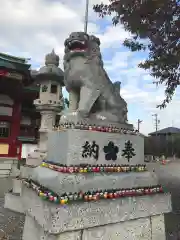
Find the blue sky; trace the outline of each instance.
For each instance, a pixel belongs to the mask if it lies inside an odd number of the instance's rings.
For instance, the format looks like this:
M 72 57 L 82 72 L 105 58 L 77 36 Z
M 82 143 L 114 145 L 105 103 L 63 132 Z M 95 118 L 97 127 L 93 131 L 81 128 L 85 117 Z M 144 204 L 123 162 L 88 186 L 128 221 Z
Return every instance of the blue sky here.
M 60 0 L 56 1 L 48 0 L 24 0 L 20 1 L 10 0 L 1 0 L 0 17 L 0 29 L 1 33 L 0 44 L 0 51 L 23 57 L 31 58 L 32 68 L 38 68 L 44 64 L 44 56 L 54 48 L 56 52 L 60 57 L 61 61 L 59 66 L 63 66 L 64 42 L 65 38 L 73 31 L 83 30 L 85 0 Z M 130 52 L 127 48 L 123 47 L 122 43 L 124 39 L 130 37 L 129 33 L 124 31 L 123 27 L 119 25 L 115 27 L 112 25 L 110 16 L 101 20 L 92 10 L 92 4 L 101 2 L 101 0 L 90 0 L 89 22 L 88 29 L 89 34 L 93 34 L 99 37 L 101 41 L 101 49 L 105 68 L 113 82 L 118 80 L 122 82 L 121 90 L 121 94 L 128 104 L 128 119 L 136 128 L 138 118 L 142 119 L 141 131 L 145 134 L 154 130 L 152 114 L 157 113 L 160 120 L 160 128 L 171 126 L 173 121 L 173 126 L 180 127 L 180 113 L 176 110 L 179 103 L 179 94 L 176 95 L 171 104 L 165 109 L 161 111 L 156 109 L 156 105 L 160 103 L 164 97 L 164 87 L 162 86 L 157 88 L 152 84 L 153 80 L 149 74 L 138 67 L 138 63 L 146 59 L 147 53 L 140 52 L 136 53 Z M 108 0 L 103 0 L 104 3 L 109 2 Z

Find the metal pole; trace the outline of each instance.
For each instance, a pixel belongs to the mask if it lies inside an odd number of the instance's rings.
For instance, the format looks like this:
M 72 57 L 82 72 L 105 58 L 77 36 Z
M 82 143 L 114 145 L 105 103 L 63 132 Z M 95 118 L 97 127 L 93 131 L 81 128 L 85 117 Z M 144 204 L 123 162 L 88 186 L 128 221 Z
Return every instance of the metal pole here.
M 158 125 L 160 121 L 159 122 L 158 117 L 157 113 L 155 114 L 151 115 L 155 117 L 155 126 L 156 134 L 157 136 L 158 126 Z
M 84 32 L 87 33 L 88 19 L 89 5 L 89 0 L 86 0 L 85 14 L 84 27 Z
M 138 133 L 140 130 L 140 125 L 142 122 L 142 120 L 138 119 Z
M 156 154 L 159 155 L 159 141 L 157 132 L 158 130 L 158 120 L 159 122 L 158 118 L 158 114 L 157 113 L 152 115 L 152 116 L 156 118 L 154 119 L 155 123 L 155 129 L 156 137 L 155 139 L 156 143 Z

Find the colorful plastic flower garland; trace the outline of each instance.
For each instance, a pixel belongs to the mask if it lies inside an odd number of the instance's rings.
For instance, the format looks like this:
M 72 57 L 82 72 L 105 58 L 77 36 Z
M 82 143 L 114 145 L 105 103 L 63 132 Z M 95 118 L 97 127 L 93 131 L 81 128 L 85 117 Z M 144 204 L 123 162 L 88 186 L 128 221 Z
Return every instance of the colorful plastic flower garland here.
M 138 130 L 131 130 L 127 129 L 119 128 L 112 126 L 102 126 L 90 125 L 82 123 L 76 123 L 78 124 L 70 123 L 63 123 L 65 124 L 58 125 L 53 127 L 53 130 L 58 131 L 60 131 L 64 129 L 75 129 L 86 130 L 95 131 L 104 132 L 115 133 L 130 134 L 135 135 L 139 134 Z
M 42 199 L 59 204 L 63 205 L 77 201 L 82 201 L 86 202 L 93 201 L 97 201 L 103 199 L 114 199 L 126 197 L 132 197 L 139 196 L 156 194 L 160 193 L 164 193 L 164 189 L 160 185 L 148 187 L 135 188 L 129 189 L 119 189 L 103 190 L 83 192 L 82 191 L 74 193 L 65 193 L 60 196 L 50 190 L 39 185 L 31 180 L 23 180 L 23 182 L 27 187 L 31 188 L 36 191 L 36 192 Z
M 70 166 L 58 164 L 48 161 L 43 161 L 41 165 L 39 166 L 47 168 L 63 173 L 97 173 L 102 172 L 111 173 L 115 172 L 118 173 L 137 172 L 143 172 L 147 171 L 146 165 L 76 165 Z

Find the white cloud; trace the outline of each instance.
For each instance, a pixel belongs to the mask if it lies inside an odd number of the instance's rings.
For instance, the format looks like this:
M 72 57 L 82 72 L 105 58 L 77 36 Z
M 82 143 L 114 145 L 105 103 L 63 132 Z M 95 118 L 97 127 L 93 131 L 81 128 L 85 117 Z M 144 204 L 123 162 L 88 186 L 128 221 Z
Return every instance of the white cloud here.
M 70 32 L 75 31 L 83 30 L 83 25 L 85 5 L 85 0 L 80 0 L 76 1 L 72 0 L 17 0 L 1 0 L 0 15 L 0 33 L 1 31 L 0 46 L 1 52 L 5 52 L 19 56 L 30 57 L 34 66 L 44 65 L 44 56 L 54 48 L 56 52 L 60 55 L 60 59 L 62 60 L 64 49 L 64 41 L 68 36 Z M 92 11 L 92 5 L 96 3 L 101 3 L 101 0 L 90 0 L 91 7 L 89 12 L 90 16 L 90 22 L 88 26 L 88 32 L 99 37 L 101 41 L 101 48 L 104 55 L 113 54 L 112 59 L 108 58 L 105 62 L 105 67 L 113 81 L 120 80 L 123 84 L 121 91 L 122 95 L 127 101 L 129 105 L 129 115 L 130 121 L 137 125 L 137 119 L 140 118 L 143 120 L 141 127 L 142 132 L 147 133 L 153 130 L 152 113 L 158 112 L 161 123 L 159 127 L 165 127 L 171 125 L 173 120 L 175 125 L 180 127 L 180 114 L 177 110 L 177 106 L 179 106 L 180 102 L 177 96 L 167 108 L 161 111 L 156 109 L 156 104 L 160 103 L 164 97 L 164 87 L 156 88 L 156 86 L 151 84 L 152 78 L 143 70 L 137 67 L 138 63 L 145 60 L 139 56 L 138 53 L 133 53 L 120 48 L 124 39 L 130 37 L 129 33 L 124 31 L 121 25 L 115 27 L 109 26 L 100 31 L 100 26 L 95 25 L 95 20 L 99 17 Z M 104 0 L 103 3 L 109 3 L 109 0 Z M 107 16 L 106 21 L 112 19 Z M 100 22 L 103 24 L 103 18 Z
M 127 32 L 125 32 L 121 25 L 117 25 L 116 27 L 114 26 L 108 26 L 104 34 L 100 35 L 97 34 L 97 36 L 99 36 L 101 40 L 101 44 L 102 48 L 117 48 L 117 46 L 119 47 L 125 39 L 125 38 L 129 38 L 131 35 Z
M 117 52 L 115 53 L 113 58 L 111 60 L 105 61 L 106 66 L 106 70 L 109 72 L 115 71 L 119 69 L 120 68 L 124 68 L 128 67 L 128 61 L 129 57 L 131 57 L 132 53 L 130 51 L 126 51 L 124 52 Z
M 21 0 L 17 1 L 13 0 L 5 1 L 7 0 L 1 0 L 0 17 L 0 26 L 1 36 L 0 43 L 1 51 L 8 51 L 27 55 L 37 62 L 42 63 L 44 55 L 50 51 L 54 47 L 55 49 L 62 58 L 63 54 L 63 45 L 65 38 L 67 38 L 70 32 L 75 31 L 83 30 L 83 22 L 82 22 L 84 11 L 73 11 L 74 4 L 70 4 L 70 9 L 67 4 L 63 4 L 63 3 L 59 1 L 41 0 L 34 0 L 30 1 L 26 0 Z M 92 32 L 96 32 L 98 28 L 95 24 L 89 24 L 89 30 Z M 75 4 L 77 9 L 82 9 L 79 4 Z M 73 3 L 75 1 L 68 1 Z

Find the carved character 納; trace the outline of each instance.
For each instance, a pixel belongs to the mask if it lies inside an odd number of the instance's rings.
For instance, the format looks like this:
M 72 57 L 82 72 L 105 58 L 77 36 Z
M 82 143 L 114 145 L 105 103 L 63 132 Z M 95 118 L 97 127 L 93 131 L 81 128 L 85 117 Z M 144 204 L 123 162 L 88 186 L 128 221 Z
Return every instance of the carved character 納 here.
M 99 154 L 99 147 L 94 140 L 91 145 L 87 140 L 84 145 L 81 147 L 83 148 L 82 152 L 82 156 L 83 158 L 92 157 L 97 160 L 98 160 Z

